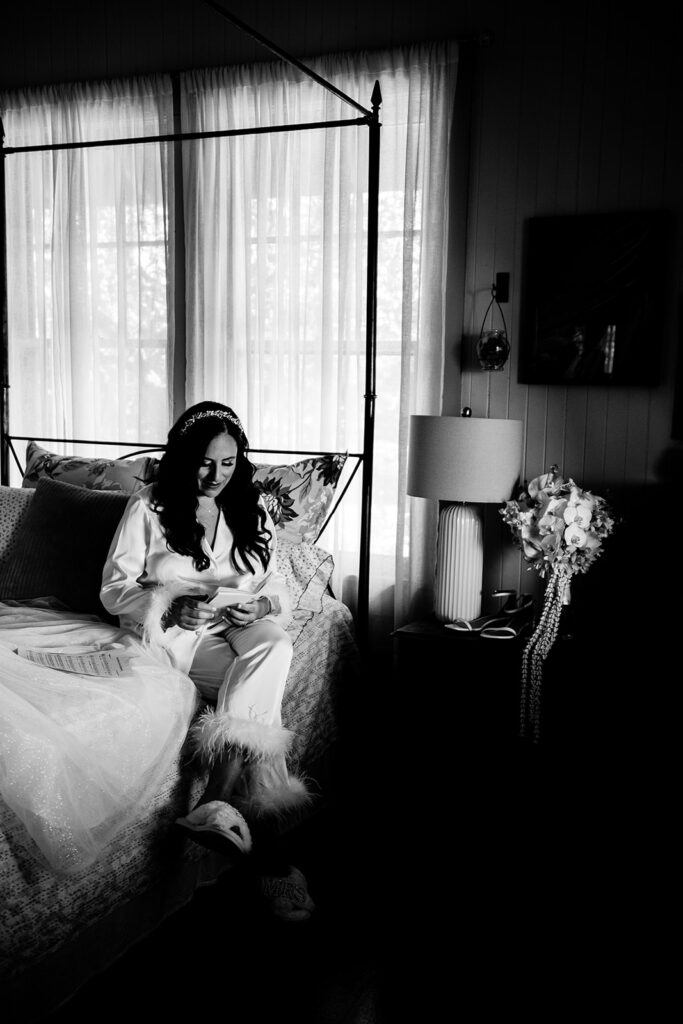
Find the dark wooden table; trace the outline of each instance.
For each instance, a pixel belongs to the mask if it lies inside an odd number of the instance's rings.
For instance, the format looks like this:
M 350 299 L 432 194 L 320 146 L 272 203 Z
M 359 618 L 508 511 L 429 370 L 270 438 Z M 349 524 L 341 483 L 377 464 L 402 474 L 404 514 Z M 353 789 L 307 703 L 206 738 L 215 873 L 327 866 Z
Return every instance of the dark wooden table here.
M 422 715 L 439 719 L 433 725 L 438 732 L 452 731 L 453 741 L 470 746 L 491 747 L 514 744 L 518 738 L 522 651 L 531 631 L 518 638 L 503 639 L 483 638 L 478 634 L 455 631 L 433 618 L 408 623 L 394 631 L 394 674 L 403 698 L 422 706 Z

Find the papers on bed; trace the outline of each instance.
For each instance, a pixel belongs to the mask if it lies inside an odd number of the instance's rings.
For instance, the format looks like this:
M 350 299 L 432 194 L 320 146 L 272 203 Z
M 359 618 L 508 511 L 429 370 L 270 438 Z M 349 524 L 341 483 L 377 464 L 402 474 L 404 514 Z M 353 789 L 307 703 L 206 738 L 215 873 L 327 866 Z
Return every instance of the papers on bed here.
M 109 649 L 101 650 L 79 650 L 75 651 L 17 648 L 17 655 L 39 665 L 63 671 L 79 674 L 109 677 L 118 677 L 130 674 L 130 661 L 132 656 L 130 652 Z

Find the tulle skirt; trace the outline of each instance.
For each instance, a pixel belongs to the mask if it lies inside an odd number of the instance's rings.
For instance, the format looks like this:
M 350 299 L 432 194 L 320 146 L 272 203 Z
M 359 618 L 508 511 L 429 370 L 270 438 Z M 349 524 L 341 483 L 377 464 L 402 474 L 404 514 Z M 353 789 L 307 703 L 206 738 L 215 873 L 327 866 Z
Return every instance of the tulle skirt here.
M 0 602 L 0 796 L 21 819 L 35 843 L 38 856 L 58 873 L 75 873 L 94 861 L 123 826 L 139 814 L 178 756 L 199 701 L 197 691 L 188 676 L 151 659 L 136 636 L 90 616 L 55 610 L 43 603 L 20 604 Z M 130 656 L 124 675 L 113 678 L 71 673 L 35 664 L 15 652 L 22 648 L 58 650 L 117 650 Z

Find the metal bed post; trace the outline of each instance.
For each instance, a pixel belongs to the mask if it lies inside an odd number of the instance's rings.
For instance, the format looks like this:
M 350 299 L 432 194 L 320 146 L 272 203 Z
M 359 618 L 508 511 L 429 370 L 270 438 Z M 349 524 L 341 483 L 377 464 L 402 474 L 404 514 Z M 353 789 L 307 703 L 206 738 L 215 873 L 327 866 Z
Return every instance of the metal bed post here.
M 0 442 L 0 484 L 9 485 L 9 454 L 7 442 L 9 427 L 8 391 L 9 387 L 8 360 L 9 354 L 8 331 L 6 240 L 5 170 L 4 126 L 0 118 L 0 148 L 1 152 L 0 169 L 0 315 L 2 323 L 2 335 L 0 351 L 0 428 L 2 432 L 2 438 Z
M 377 291 L 378 227 L 380 136 L 379 110 L 382 100 L 379 82 L 375 82 L 371 99 L 373 116 L 369 123 L 368 198 L 366 312 L 366 360 L 362 487 L 361 530 L 361 546 L 359 568 L 357 626 L 359 645 L 365 649 L 368 643 L 369 607 L 369 571 L 371 542 L 371 517 L 376 385 L 376 329 Z

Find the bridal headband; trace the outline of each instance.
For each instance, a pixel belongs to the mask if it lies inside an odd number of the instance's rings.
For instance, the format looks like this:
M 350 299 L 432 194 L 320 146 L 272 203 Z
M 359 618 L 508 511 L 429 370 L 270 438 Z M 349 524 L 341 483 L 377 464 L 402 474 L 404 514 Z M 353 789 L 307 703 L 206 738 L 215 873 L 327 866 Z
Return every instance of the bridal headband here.
M 235 426 L 243 437 L 245 432 L 239 419 L 231 410 L 223 409 L 216 410 L 205 410 L 199 411 L 190 416 L 183 425 L 180 431 L 180 436 L 184 436 L 194 423 L 205 418 L 210 418 L 227 420 Z

